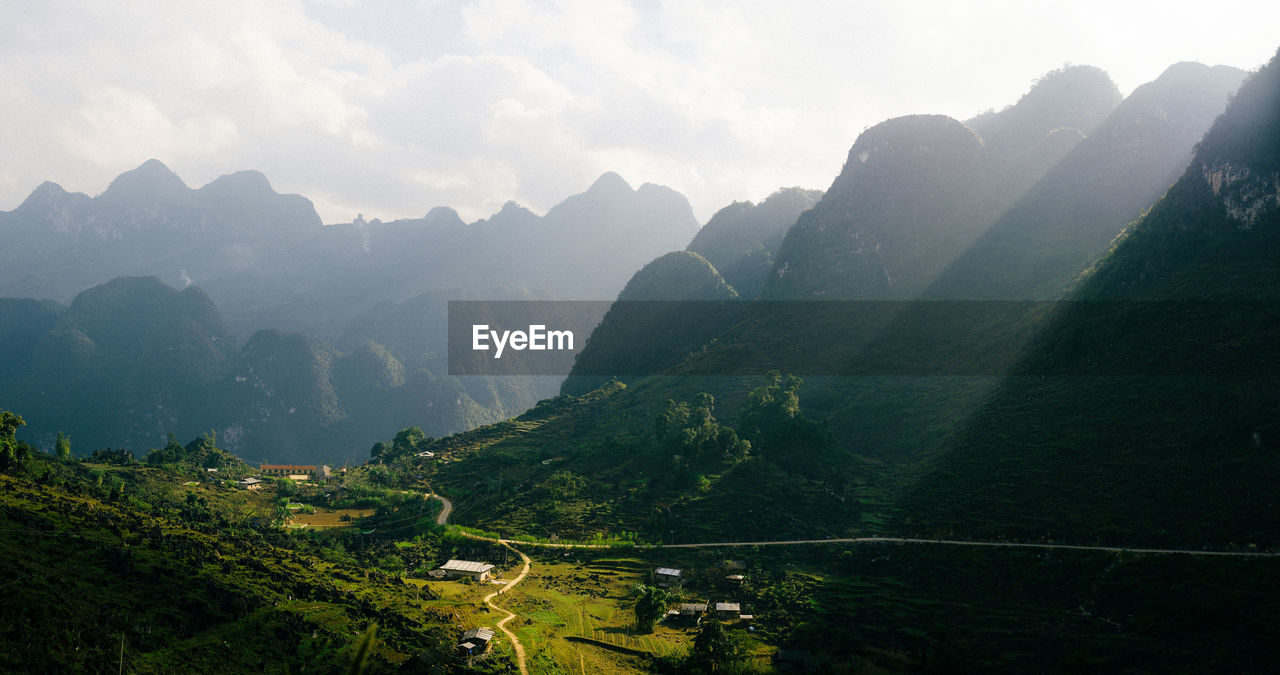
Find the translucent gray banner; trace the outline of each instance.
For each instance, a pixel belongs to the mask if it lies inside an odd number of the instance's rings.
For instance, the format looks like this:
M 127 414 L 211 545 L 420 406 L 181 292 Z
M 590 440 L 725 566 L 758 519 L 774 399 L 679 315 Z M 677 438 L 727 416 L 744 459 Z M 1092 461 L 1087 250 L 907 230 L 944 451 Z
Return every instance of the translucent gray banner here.
M 1275 376 L 1280 369 L 1280 304 L 1273 302 L 947 302 L 698 302 L 471 301 L 449 303 L 449 373 L 456 375 L 560 375 L 641 376 L 665 372 L 702 375 L 757 375 L 773 370 L 803 375 L 1191 375 L 1246 377 Z

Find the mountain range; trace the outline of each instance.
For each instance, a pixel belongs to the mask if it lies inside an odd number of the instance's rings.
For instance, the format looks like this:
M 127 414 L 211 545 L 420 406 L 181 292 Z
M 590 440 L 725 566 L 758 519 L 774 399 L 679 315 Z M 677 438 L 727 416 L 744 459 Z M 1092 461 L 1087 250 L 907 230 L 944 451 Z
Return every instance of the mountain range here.
M 323 226 L 308 199 L 276 193 L 258 172 L 239 172 L 192 190 L 156 159 L 121 175 L 98 197 L 70 193 L 45 182 L 14 211 L 0 214 L 0 234 L 19 244 L 0 251 L 0 295 L 42 297 L 41 303 L 5 299 L 0 338 L 4 367 L 3 406 L 28 411 L 27 434 L 47 447 L 57 430 L 67 431 L 89 447 L 126 446 L 140 450 L 165 444 L 166 435 L 220 430 L 228 448 L 250 457 L 287 461 L 351 461 L 365 456 L 360 450 L 413 423 L 438 436 L 509 417 L 555 391 L 559 381 L 545 378 L 440 379 L 446 368 L 446 299 L 608 298 L 619 292 L 630 273 L 658 253 L 685 245 L 698 227 L 685 198 L 668 188 L 647 184 L 633 190 L 618 174 L 607 174 L 541 217 L 511 202 L 491 218 L 465 225 L 452 209 L 437 207 L 422 219 Z M 376 361 L 374 372 L 346 365 L 344 357 Z M 402 372 L 404 376 L 365 383 L 376 372 Z
M 546 522 L 529 521 L 525 492 L 547 478 L 539 449 L 571 428 L 579 446 L 555 467 L 587 478 L 599 518 L 571 526 L 589 532 L 613 519 L 667 539 L 849 537 L 892 525 L 897 532 L 975 531 L 987 536 L 1053 537 L 1122 543 L 1144 534 L 1153 542 L 1238 541 L 1250 533 L 1270 543 L 1269 527 L 1247 528 L 1246 514 L 1257 516 L 1270 468 L 1247 479 L 1211 462 L 1225 450 L 1226 425 L 1244 445 L 1273 433 L 1261 415 L 1277 398 L 1261 381 L 1204 383 L 1202 362 L 1199 384 L 1181 390 L 1164 378 L 1182 374 L 1177 361 L 1201 348 L 1221 352 L 1222 335 L 1178 331 L 1176 313 L 1131 333 L 1111 366 L 1074 360 L 1068 348 L 1085 349 L 1073 323 L 1105 324 L 1109 315 L 1071 313 L 1096 298 L 1118 301 L 1116 312 L 1159 312 L 1160 305 L 1128 302 L 1272 298 L 1274 247 L 1258 225 L 1272 204 L 1268 172 L 1235 158 L 1204 159 L 1213 139 L 1244 132 L 1241 120 L 1279 107 L 1253 93 L 1278 76 L 1274 65 L 1251 77 L 1220 117 L 1244 72 L 1179 63 L 1120 102 L 1096 71 L 1054 73 L 1013 106 L 968 124 L 936 115 L 898 118 L 869 129 L 855 142 L 842 173 L 785 235 L 758 302 L 693 341 L 677 339 L 693 321 L 635 319 L 627 331 L 607 317 L 589 343 L 593 378 L 570 377 L 562 392 L 576 397 L 609 375 L 598 364 L 613 362 L 625 387 L 526 434 L 499 441 L 450 468 L 459 485 L 493 471 L 493 454 L 531 452 L 507 467 L 510 488 L 469 493 L 489 523 L 546 535 Z M 833 364 L 858 358 L 860 350 L 912 339 L 924 310 L 939 303 L 1032 301 L 1012 306 L 1010 348 L 1026 373 L 1065 373 L 1048 393 L 1036 374 L 1029 381 L 992 374 L 833 376 L 838 370 L 766 377 L 780 353 L 834 353 Z M 669 478 L 689 458 L 663 443 L 653 425 L 669 406 L 714 400 L 707 414 L 752 441 L 751 460 L 683 468 L 692 483 Z M 653 299 L 681 300 L 688 289 L 716 289 L 714 266 L 668 255 L 632 280 Z M 1182 197 L 1188 185 L 1220 194 L 1237 224 L 1217 226 L 1154 260 L 1124 262 L 1146 243 L 1173 246 L 1172 235 L 1190 228 L 1169 217 L 1207 219 Z M 1025 121 L 1019 105 L 1042 110 L 1040 87 L 1061 99 L 1094 101 L 1069 143 L 1050 142 L 1062 120 Z M 832 339 L 865 328 L 858 302 L 920 299 L 864 341 Z M 1267 309 L 1236 320 L 1248 336 L 1230 357 L 1233 368 L 1275 341 Z M 807 331 L 815 300 L 845 302 L 844 332 Z M 1178 282 L 1161 293 L 1104 292 L 1103 280 L 1154 275 Z M 1139 350 L 1170 357 L 1142 383 L 1127 383 Z M 1001 117 L 1038 130 L 990 143 L 974 126 L 996 135 Z M 1000 178 L 1013 166 L 1044 166 L 1019 193 Z M 1229 475 L 1258 497 L 1231 507 L 1232 492 L 1205 476 Z M 766 401 L 789 401 L 769 432 L 753 432 Z M 1214 511 L 1191 522 L 1184 494 L 1201 495 Z M 1131 487 L 1148 475 L 1166 476 L 1185 491 Z M 751 509 L 749 518 L 726 517 L 746 494 L 773 507 Z M 650 280 L 658 267 L 683 269 L 679 283 L 663 287 Z M 1180 438 L 1204 444 L 1169 455 L 1141 455 L 1139 448 L 1178 447 Z M 993 345 L 976 344 L 957 359 L 979 362 Z M 1185 414 L 1197 394 L 1212 396 L 1204 414 Z M 659 369 L 638 369 L 628 356 L 647 353 Z M 1244 157 L 1270 141 L 1229 145 Z M 1142 504 L 1143 512 L 1117 523 L 1127 504 Z M 1212 246 L 1216 260 L 1198 262 L 1194 252 Z M 1035 151 L 1055 155 L 1056 161 L 1032 162 Z M 1146 320 L 1132 317 L 1114 323 L 1127 329 Z M 1163 457 L 1176 458 L 1156 473 L 1151 466 Z M 667 343 L 661 360 L 646 350 Z
M 388 627 L 377 668 L 444 669 L 454 620 L 484 618 L 477 589 L 409 591 L 396 572 L 466 553 L 500 559 L 524 538 L 545 537 L 529 584 L 507 597 L 522 635 L 625 655 L 629 667 L 673 670 L 696 663 L 596 630 L 633 596 L 605 593 L 600 578 L 652 581 L 655 566 L 683 566 L 692 592 L 747 598 L 758 615 L 740 640 L 784 662 L 860 671 L 1273 671 L 1280 514 L 1275 507 L 1280 427 L 1280 53 L 1256 73 L 1184 62 L 1124 98 L 1098 68 L 1070 67 L 1048 74 L 1014 105 L 963 121 L 939 115 L 897 117 L 865 130 L 827 191 L 783 189 L 761 202 L 726 206 L 695 236 L 681 198 L 653 185 L 634 190 L 613 174 L 540 217 L 513 204 L 470 226 L 445 208 L 418 220 L 322 227 L 295 240 L 294 260 L 260 270 L 293 228 L 254 240 L 252 230 L 279 217 L 312 230 L 298 199 L 276 195 L 251 173 L 194 191 L 150 161 L 94 199 L 45 185 L 0 224 L 9 241 L 33 241 L 28 257 L 5 250 L 7 283 L 57 286 L 57 254 L 112 260 L 162 241 L 161 258 L 201 283 L 138 275 L 91 280 L 69 300 L 0 299 L 0 407 L 20 409 L 39 443 L 64 430 L 77 442 L 145 446 L 171 434 L 154 467 L 131 465 L 123 452 L 99 452 L 87 463 L 32 452 L 12 437 L 22 422 L 6 412 L 0 517 L 17 536 L 3 540 L 18 572 L 10 640 L 47 665 L 109 662 L 118 634 L 159 670 L 182 659 L 263 670 L 271 657 L 288 669 L 354 651 L 355 627 L 376 619 Z M 576 292 L 616 296 L 556 397 L 522 404 L 555 380 L 440 377 L 441 311 L 451 299 L 557 299 Z M 252 471 L 215 448 L 215 440 L 245 457 L 313 461 L 387 438 L 322 499 L 378 508 L 368 528 L 328 537 L 280 531 L 299 488 L 284 480 L 266 517 L 246 494 L 204 470 L 210 458 L 233 478 Z M 218 191 L 250 187 L 280 208 L 270 215 L 216 218 Z M 880 353 L 909 356 L 884 373 L 849 375 L 842 369 Z M 134 587 L 153 573 L 181 581 L 155 599 Z M 911 356 L 942 345 L 950 360 L 916 373 Z M 201 256 L 229 262 L 241 253 L 255 271 L 228 277 Z M 515 668 L 503 653 L 461 668 Z M 1004 371 L 965 370 L 999 356 L 1014 364 Z M 555 651 L 544 647 L 534 665 L 559 668 Z M 437 522 L 428 491 L 451 498 Z M 444 514 L 472 529 L 440 534 Z M 234 334 L 275 314 L 283 325 Z M 54 652 L 34 632 L 78 646 Z M 570 550 L 572 539 L 625 543 Z M 811 372 L 779 371 L 788 363 L 821 364 Z M 684 544 L 641 552 L 632 543 Z M 605 237 L 594 218 L 626 232 Z M 595 258 L 569 245 L 594 241 Z M 182 447 L 172 433 L 204 435 Z M 270 281 L 260 298 L 236 297 Z M 690 653 L 708 648 L 701 628 Z

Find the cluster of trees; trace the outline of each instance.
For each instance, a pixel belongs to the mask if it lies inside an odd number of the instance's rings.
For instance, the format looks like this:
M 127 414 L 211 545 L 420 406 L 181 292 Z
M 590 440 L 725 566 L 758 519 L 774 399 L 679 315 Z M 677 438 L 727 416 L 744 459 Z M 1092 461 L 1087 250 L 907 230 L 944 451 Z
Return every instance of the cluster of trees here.
M 425 451 L 435 439 L 428 436 L 417 426 L 412 426 L 399 431 L 390 443 L 379 441 L 370 448 L 370 458 L 385 462 Z
M 713 415 L 715 402 L 713 396 L 704 392 L 696 395 L 692 403 L 667 400 L 665 410 L 655 418 L 655 434 L 663 449 L 670 453 L 679 472 L 689 479 L 697 470 L 715 468 L 748 458 L 752 447 L 751 443 L 741 438 L 733 428 L 719 423 Z
M 197 437 L 184 446 L 179 443 L 173 433 L 169 433 L 166 447 L 149 451 L 142 461 L 151 466 L 166 466 L 183 465 L 193 468 L 217 469 L 221 470 L 240 467 L 247 468 L 240 459 L 216 445 L 216 434 L 212 429 L 208 434 Z
M 820 455 L 834 444 L 834 438 L 824 422 L 805 417 L 801 411 L 798 391 L 803 379 L 793 375 L 784 375 L 775 370 L 767 373 L 767 383 L 753 390 L 739 416 L 738 430 L 759 454 L 787 468 L 797 468 L 813 465 L 814 454 Z
M 668 398 L 664 410 L 655 419 L 655 435 L 661 447 L 672 455 L 677 474 L 689 482 L 698 471 L 718 468 L 744 460 L 754 453 L 780 465 L 794 468 L 811 464 L 814 455 L 820 455 L 834 443 L 833 437 L 826 424 L 801 414 L 798 390 L 804 380 L 794 375 L 784 375 L 775 370 L 768 373 L 766 383 L 752 391 L 738 418 L 736 429 L 717 421 L 714 416 L 715 400 L 711 394 L 703 392 L 696 395 L 692 402 L 677 402 Z
M 10 411 L 0 411 L 0 472 L 8 473 L 21 467 L 38 451 L 27 443 L 16 438 L 17 429 L 25 425 L 25 420 L 19 415 Z M 72 456 L 69 438 L 62 432 L 58 432 L 54 443 L 54 455 L 61 461 L 70 461 Z

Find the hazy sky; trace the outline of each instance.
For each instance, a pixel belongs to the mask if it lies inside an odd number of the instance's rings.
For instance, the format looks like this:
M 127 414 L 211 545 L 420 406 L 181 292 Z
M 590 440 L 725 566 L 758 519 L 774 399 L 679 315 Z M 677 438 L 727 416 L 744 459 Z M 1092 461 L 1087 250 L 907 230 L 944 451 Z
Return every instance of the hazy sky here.
M 1106 69 L 1125 94 L 1181 59 L 1256 69 L 1280 48 L 1280 3 L 1078 0 L 1071 2 L 837 2 L 602 0 L 436 2 L 327 0 L 259 3 L 146 1 L 78 2 L 0 0 L 0 211 L 14 208 L 44 179 L 93 195 L 103 191 L 112 177 L 154 156 L 195 187 L 233 170 L 258 169 L 280 190 L 312 198 L 325 222 L 346 222 L 362 211 L 367 218 L 419 217 L 436 205 L 454 206 L 468 221 L 489 215 L 511 198 L 540 213 L 612 169 L 632 183 L 659 182 L 685 193 L 701 221 L 733 200 L 759 200 L 781 186 L 828 187 L 858 133 L 882 119 L 910 113 L 944 113 L 960 118 L 1013 103 L 1038 76 L 1067 62 Z

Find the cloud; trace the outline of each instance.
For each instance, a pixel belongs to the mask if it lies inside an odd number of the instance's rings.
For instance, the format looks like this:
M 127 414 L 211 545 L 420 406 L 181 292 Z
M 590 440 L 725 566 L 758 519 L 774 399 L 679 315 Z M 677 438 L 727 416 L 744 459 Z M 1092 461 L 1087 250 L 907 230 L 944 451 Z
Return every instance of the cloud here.
M 244 3 L 135 1 L 23 3 L 0 24 L 0 140 L 10 161 L 0 177 L 0 208 L 13 208 L 45 178 L 91 194 L 150 156 L 165 161 L 193 186 L 239 169 L 261 169 L 278 189 L 311 197 L 327 223 L 365 217 L 420 216 L 435 205 L 453 205 L 467 220 L 485 217 L 511 198 L 539 212 L 583 188 L 604 171 L 617 170 L 632 184 L 657 181 L 686 193 L 702 219 L 732 200 L 762 198 L 780 186 L 827 187 L 859 131 L 888 117 L 917 112 L 938 112 L 963 117 L 1017 100 L 1034 78 L 1067 61 L 1100 65 L 1128 91 L 1184 58 L 1255 67 L 1275 51 L 1267 29 L 1280 19 L 1280 10 L 1241 3 L 1209 12 L 1171 9 L 1167 3 L 889 2 L 703 2 L 595 0 L 368 3 L 328 0 Z

